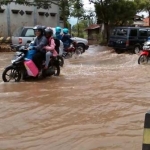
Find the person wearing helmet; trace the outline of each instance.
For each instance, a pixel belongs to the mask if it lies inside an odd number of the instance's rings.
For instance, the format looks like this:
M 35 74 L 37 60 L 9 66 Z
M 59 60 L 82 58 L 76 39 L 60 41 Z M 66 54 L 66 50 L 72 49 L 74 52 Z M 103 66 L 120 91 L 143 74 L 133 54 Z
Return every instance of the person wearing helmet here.
M 55 33 L 54 37 L 55 43 L 56 44 L 55 48 L 58 54 L 61 55 L 63 54 L 63 49 L 64 51 L 62 40 L 61 42 L 62 34 L 61 35 L 62 28 L 57 26 L 55 29 Z
M 43 31 L 43 27 L 41 25 L 37 25 L 33 28 L 36 38 L 34 42 L 33 46 L 30 46 L 29 49 L 35 49 L 36 51 L 35 55 L 33 57 L 33 59 L 32 59 L 36 66 L 37 66 L 40 71 L 41 69 L 42 63 L 45 56 L 45 53 L 44 46 L 46 46 L 48 42 L 46 38 L 43 34 L 44 33 Z
M 66 28 L 64 28 L 63 31 L 63 33 L 61 41 L 62 41 L 64 45 L 64 49 L 66 49 L 71 46 L 69 45 L 74 42 L 73 41 L 72 39 L 71 41 L 71 36 L 69 34 L 69 30 Z
M 61 33 L 61 29 L 62 31 L 61 27 L 56 26 L 58 27 L 55 28 L 55 38 L 59 40 L 61 40 L 62 36 Z
M 47 27 L 46 26 L 42 26 L 43 31 L 43 35 L 45 35 L 45 30 Z
M 48 41 L 48 45 L 43 48 L 46 50 L 46 56 L 45 69 L 48 69 L 48 67 L 50 60 L 50 56 L 52 56 L 56 57 L 58 54 L 56 50 L 55 49 L 55 42 L 53 38 L 53 29 L 51 27 L 47 27 L 45 30 L 45 35 Z

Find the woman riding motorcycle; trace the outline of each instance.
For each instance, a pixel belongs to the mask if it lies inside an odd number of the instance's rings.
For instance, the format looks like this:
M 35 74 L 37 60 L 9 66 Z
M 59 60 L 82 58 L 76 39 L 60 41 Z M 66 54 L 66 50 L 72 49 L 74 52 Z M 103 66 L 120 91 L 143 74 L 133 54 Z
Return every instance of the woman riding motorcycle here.
M 46 58 L 45 69 L 48 69 L 48 67 L 50 60 L 50 56 L 52 56 L 56 57 L 58 54 L 55 49 L 55 42 L 52 36 L 53 35 L 53 31 L 51 27 L 47 27 L 45 30 L 45 35 L 48 41 L 48 45 L 43 48 L 46 50 Z
M 46 38 L 43 34 L 43 27 L 40 25 L 36 25 L 33 29 L 35 33 L 36 38 L 33 44 L 33 46 L 30 46 L 29 49 L 35 49 L 36 51 L 35 55 L 33 57 L 33 59 L 32 59 L 35 64 L 38 68 L 40 71 L 41 69 L 42 63 L 45 57 L 45 53 L 44 46 L 46 46 L 48 42 Z

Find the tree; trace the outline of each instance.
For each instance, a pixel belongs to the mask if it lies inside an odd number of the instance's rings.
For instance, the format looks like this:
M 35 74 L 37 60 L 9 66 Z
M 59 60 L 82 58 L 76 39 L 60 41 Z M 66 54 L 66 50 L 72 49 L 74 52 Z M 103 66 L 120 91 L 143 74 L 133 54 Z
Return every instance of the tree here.
M 81 17 L 85 20 L 87 20 L 87 22 L 88 26 L 92 24 L 96 24 L 96 16 L 95 18 L 96 15 L 94 11 L 90 9 L 91 10 L 86 10 L 86 11 L 83 17 Z
M 149 16 L 149 27 L 150 25 L 150 0 L 135 0 L 136 4 L 137 2 L 138 7 L 138 11 L 144 11 L 148 12 Z
M 134 1 L 122 0 L 90 0 L 90 2 L 95 4 L 95 10 L 97 18 L 97 22 L 98 24 L 102 23 L 104 24 L 105 34 L 107 40 L 107 42 L 109 38 L 109 34 L 110 26 L 115 25 L 125 25 L 132 20 L 135 15 L 137 11 L 136 3 Z
M 64 27 L 68 27 L 68 22 L 67 21 L 70 14 L 70 6 L 69 8 L 70 4 L 68 0 L 61 0 L 60 3 L 60 7 L 61 13 L 60 17 L 63 19 Z
M 33 5 L 38 7 L 39 8 L 49 9 L 50 8 L 52 3 L 57 4 L 55 5 L 60 5 L 56 2 L 60 1 L 58 0 L 53 1 L 55 0 L 32 0 L 34 1 L 28 0 L 0 0 L 0 9 L 2 5 L 6 5 L 12 2 L 16 2 L 14 3 L 19 4 L 31 6 Z
M 72 27 L 72 32 L 73 32 L 73 34 L 75 34 L 75 36 L 82 37 L 83 38 L 86 35 L 84 33 L 85 30 L 88 27 L 88 20 L 80 20 L 78 23 L 78 24 L 76 24 Z M 79 34 L 78 34 L 78 29 L 79 29 Z M 78 27 L 79 27 L 79 28 Z M 77 33 L 77 34 L 76 33 Z M 77 34 L 78 34 L 78 35 Z
M 78 31 L 77 30 L 78 35 L 76 36 L 79 36 L 79 21 L 81 18 L 82 17 L 83 17 L 85 12 L 83 8 L 83 5 L 82 0 L 76 0 L 73 4 L 73 8 L 71 12 L 71 16 L 75 17 L 76 19 L 77 17 L 77 21 Z

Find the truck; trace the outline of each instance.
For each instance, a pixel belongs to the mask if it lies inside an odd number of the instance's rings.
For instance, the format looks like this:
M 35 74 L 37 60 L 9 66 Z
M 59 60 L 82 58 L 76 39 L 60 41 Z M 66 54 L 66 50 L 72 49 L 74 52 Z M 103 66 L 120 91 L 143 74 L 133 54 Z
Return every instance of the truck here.
M 32 41 L 36 38 L 35 37 L 34 31 L 32 26 L 25 26 L 18 28 L 13 34 L 11 38 L 12 38 L 12 43 L 10 44 L 14 45 L 18 44 L 25 45 L 29 40 Z M 88 41 L 87 39 L 76 37 L 75 37 L 70 38 L 77 43 L 77 47 L 81 49 L 82 51 L 82 53 L 84 53 L 86 49 L 87 50 L 89 48 Z M 51 28 L 53 29 L 53 33 L 55 34 L 55 28 Z

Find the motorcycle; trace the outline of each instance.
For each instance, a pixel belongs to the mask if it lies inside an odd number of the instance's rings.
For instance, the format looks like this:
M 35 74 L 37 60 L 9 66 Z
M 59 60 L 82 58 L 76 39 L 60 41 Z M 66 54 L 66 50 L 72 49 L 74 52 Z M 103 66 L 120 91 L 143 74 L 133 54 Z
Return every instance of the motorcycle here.
M 77 45 L 76 42 L 73 42 L 70 46 L 70 47 L 66 49 L 65 48 L 63 53 L 62 56 L 65 60 L 66 59 L 71 58 L 75 53 L 76 57 L 80 55 L 81 55 L 81 49 L 76 46 Z
M 149 60 L 150 56 L 150 41 L 148 41 L 144 43 L 143 50 L 142 50 L 138 59 L 138 64 L 147 64 Z
M 4 82 L 9 82 L 11 80 L 15 80 L 13 81 L 18 82 L 22 79 L 25 80 L 31 77 L 33 76 L 31 76 L 29 75 L 24 63 L 25 61 L 25 57 L 28 50 L 26 44 L 25 46 L 15 45 L 14 47 L 16 51 L 16 52 L 13 59 L 11 61 L 12 64 L 5 68 L 2 74 L 2 78 Z M 55 76 L 59 76 L 60 72 L 60 68 L 58 58 L 52 56 L 47 70 L 44 69 L 45 65 L 43 60 L 42 69 L 40 72 L 38 72 L 37 76 L 36 76 L 32 78 L 43 78 L 54 75 Z

